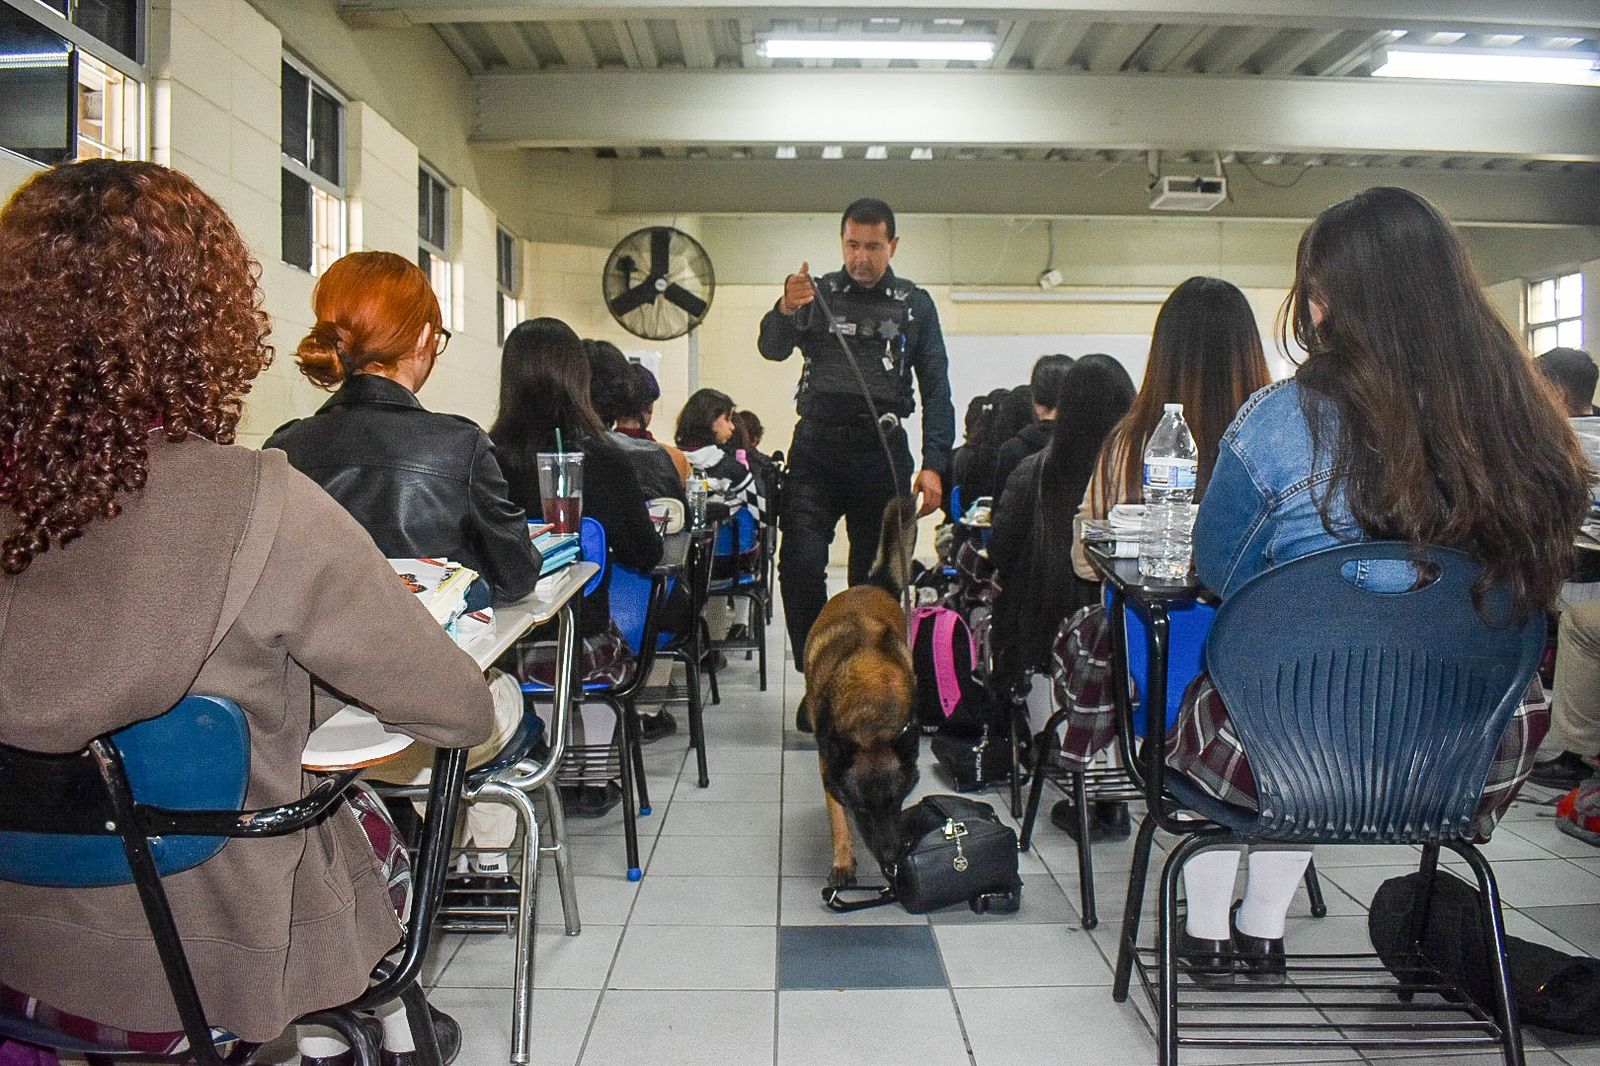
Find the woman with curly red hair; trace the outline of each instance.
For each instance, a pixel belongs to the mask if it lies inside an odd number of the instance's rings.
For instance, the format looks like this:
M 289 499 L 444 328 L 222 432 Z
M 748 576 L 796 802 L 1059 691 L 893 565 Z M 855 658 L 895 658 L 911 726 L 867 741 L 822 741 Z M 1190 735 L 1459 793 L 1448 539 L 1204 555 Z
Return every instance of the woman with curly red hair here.
M 246 390 L 271 357 L 256 265 L 226 213 L 187 177 L 156 164 L 91 160 L 36 174 L 0 209 L 0 442 L 0 673 L 0 743 L 45 752 L 75 752 L 95 737 L 162 713 L 190 692 L 232 699 L 244 710 L 251 736 L 248 808 L 286 803 L 302 794 L 301 755 L 311 728 L 330 711 L 312 707 L 313 677 L 366 705 L 391 726 L 438 746 L 471 746 L 490 733 L 491 700 L 475 662 L 448 639 L 346 512 L 275 452 L 231 447 Z M 314 828 L 278 838 L 231 841 L 215 858 L 166 882 L 202 1000 L 213 1023 L 252 1043 L 274 1040 L 296 1016 L 356 998 L 400 934 L 389 876 L 371 841 L 385 830 L 359 796 Z M 149 990 L 162 971 L 133 886 L 65 890 L 0 883 L 0 996 L 61 1028 L 144 1052 L 167 1052 L 184 1037 L 172 1000 Z

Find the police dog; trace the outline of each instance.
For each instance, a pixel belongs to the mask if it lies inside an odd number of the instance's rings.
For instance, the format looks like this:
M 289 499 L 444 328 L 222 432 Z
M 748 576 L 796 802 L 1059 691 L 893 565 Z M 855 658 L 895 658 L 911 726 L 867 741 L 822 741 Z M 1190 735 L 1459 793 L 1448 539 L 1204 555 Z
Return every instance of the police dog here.
M 904 496 L 893 499 L 885 510 L 877 557 L 866 583 L 846 589 L 830 599 L 809 632 L 804 653 L 805 700 L 814 728 L 832 835 L 833 858 L 827 885 L 837 888 L 853 884 L 856 864 L 850 821 L 854 821 L 873 856 L 884 868 L 894 860 L 900 844 L 903 801 L 917 781 L 918 730 L 912 724 L 914 675 L 901 596 L 908 581 L 915 540 L 918 497 Z

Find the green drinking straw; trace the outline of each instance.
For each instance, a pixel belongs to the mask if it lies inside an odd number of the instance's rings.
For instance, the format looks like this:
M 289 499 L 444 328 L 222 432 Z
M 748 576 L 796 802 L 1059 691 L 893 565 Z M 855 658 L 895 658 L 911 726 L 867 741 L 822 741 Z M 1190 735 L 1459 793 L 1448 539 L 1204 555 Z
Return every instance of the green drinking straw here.
M 555 485 L 557 497 L 564 497 L 568 495 L 565 489 L 565 462 L 558 458 L 558 462 Z M 555 431 L 557 452 L 558 457 L 564 456 L 562 430 L 558 426 Z

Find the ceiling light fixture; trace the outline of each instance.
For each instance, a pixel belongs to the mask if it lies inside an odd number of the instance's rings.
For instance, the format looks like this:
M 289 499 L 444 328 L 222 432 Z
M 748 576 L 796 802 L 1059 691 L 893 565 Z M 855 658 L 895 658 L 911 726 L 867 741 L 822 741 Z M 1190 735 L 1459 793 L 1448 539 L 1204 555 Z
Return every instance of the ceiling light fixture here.
M 791 145 L 780 145 L 775 148 L 775 159 L 797 159 L 797 151 L 795 147 Z
M 758 40 L 758 53 L 769 59 L 827 59 L 961 61 L 986 62 L 993 58 L 996 46 L 992 39 L 962 38 L 942 34 L 938 36 L 889 35 L 767 37 Z
M 888 157 L 887 147 L 883 145 L 874 145 L 866 147 L 865 158 L 871 160 L 882 160 Z
M 910 159 L 915 160 L 931 160 L 935 157 L 931 147 L 913 147 L 910 152 Z
M 1391 77 L 1600 86 L 1600 54 L 1584 51 L 1537 51 L 1490 48 L 1393 46 L 1378 51 L 1373 72 L 1374 77 Z
M 839 145 L 828 145 L 823 147 L 822 152 L 822 158 L 826 160 L 837 160 L 843 158 L 843 148 Z

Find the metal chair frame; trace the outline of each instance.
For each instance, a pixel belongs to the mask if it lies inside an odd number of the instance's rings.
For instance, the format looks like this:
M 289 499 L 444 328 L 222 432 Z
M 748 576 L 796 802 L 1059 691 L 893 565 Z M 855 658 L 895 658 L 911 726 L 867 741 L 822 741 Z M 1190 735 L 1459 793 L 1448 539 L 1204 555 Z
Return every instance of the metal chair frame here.
M 715 649 L 752 651 L 757 655 L 759 690 L 767 689 L 767 648 L 766 631 L 768 604 L 771 598 L 768 574 L 769 539 L 763 522 L 746 509 L 740 509 L 730 517 L 727 527 L 731 534 L 732 550 L 728 555 L 713 554 L 713 567 L 717 559 L 733 559 L 735 570 L 731 577 L 711 580 L 710 595 L 727 598 L 730 609 L 737 599 L 749 601 L 750 637 L 739 640 L 716 639 L 711 645 Z M 751 535 L 748 547 L 742 535 L 745 531 Z M 745 561 L 752 551 L 755 557 Z M 749 523 L 746 528 L 740 518 Z

